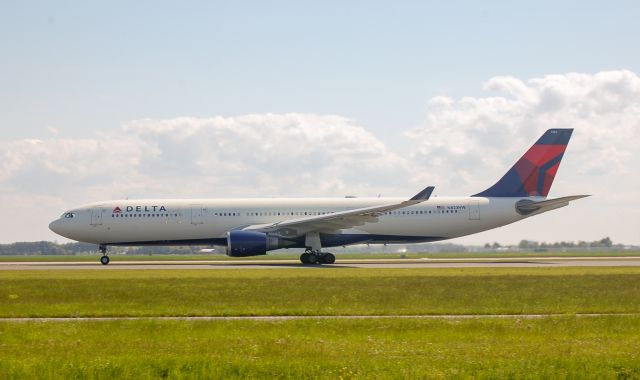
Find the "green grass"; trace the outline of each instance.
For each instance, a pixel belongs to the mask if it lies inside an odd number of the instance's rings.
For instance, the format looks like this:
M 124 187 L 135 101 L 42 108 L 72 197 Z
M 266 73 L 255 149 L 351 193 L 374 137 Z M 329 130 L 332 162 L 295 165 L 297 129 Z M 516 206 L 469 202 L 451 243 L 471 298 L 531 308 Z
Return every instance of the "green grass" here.
M 414 319 L 354 320 L 239 321 L 147 321 L 15 323 L 0 322 L 0 379 L 44 378 L 87 379 L 207 378 L 364 379 L 461 378 L 640 379 L 640 317 L 608 317 L 593 318 L 566 317 L 537 319 L 421 320 Z
M 334 379 L 461 378 L 640 379 L 640 315 L 621 316 L 577 317 L 571 313 L 640 313 L 640 267 L 542 268 L 353 269 L 347 268 L 268 269 L 256 270 L 76 270 L 0 271 L 0 317 L 44 316 L 321 315 L 482 314 L 559 313 L 567 316 L 532 319 L 521 318 L 437 319 L 315 319 L 264 321 L 240 320 L 195 321 L 145 320 L 54 322 L 20 322 L 0 321 L 0 379 L 48 378 L 81 379 L 241 378 Z
M 582 268 L 555 268 L 357 269 L 344 268 L 272 269 L 250 270 L 110 270 L 0 271 L 0 317 L 73 316 L 187 316 L 210 315 L 224 316 L 245 315 L 379 315 L 579 313 L 640 313 L 640 267 Z
M 338 260 L 357 259 L 414 259 L 429 258 L 433 259 L 462 258 L 517 258 L 540 257 L 625 257 L 640 256 L 640 251 L 558 251 L 530 252 L 507 251 L 505 252 L 454 252 L 396 253 L 336 253 Z M 112 261 L 223 261 L 284 260 L 299 260 L 299 254 L 288 251 L 273 252 L 266 255 L 247 257 L 231 257 L 221 254 L 173 255 L 162 254 L 154 255 L 139 255 L 111 254 Z M 99 256 L 97 253 L 93 255 L 30 255 L 0 255 L 0 262 L 70 262 L 74 261 L 89 262 L 98 262 Z

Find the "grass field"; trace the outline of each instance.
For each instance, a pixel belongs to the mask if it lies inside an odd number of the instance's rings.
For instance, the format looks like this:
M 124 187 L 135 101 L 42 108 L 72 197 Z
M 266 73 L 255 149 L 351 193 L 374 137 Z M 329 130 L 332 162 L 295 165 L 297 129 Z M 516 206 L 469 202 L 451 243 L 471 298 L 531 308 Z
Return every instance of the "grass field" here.
M 580 268 L 553 268 L 361 269 L 337 268 L 250 270 L 146 270 L 0 271 L 0 317 L 57 316 L 105 316 L 378 315 L 466 314 L 567 314 L 561 317 L 527 318 L 430 319 L 400 318 L 357 320 L 343 319 L 186 321 L 182 320 L 153 320 L 21 322 L 0 321 L 0 379 L 48 378 L 81 379 L 208 378 L 362 378 L 461 378 L 640 379 L 640 314 L 640 277 L 640 267 Z M 579 317 L 575 313 L 632 313 L 626 316 Z
M 467 378 L 630 379 L 640 377 L 640 317 L 610 317 L 595 318 L 570 317 L 508 320 L 498 319 L 460 320 L 309 320 L 287 321 L 227 321 L 205 322 L 163 321 L 0 323 L 0 376 L 4 379 L 47 378 L 82 379 L 209 378 L 325 378 L 330 379 L 367 378 Z
M 557 268 L 472 268 L 438 269 L 362 269 L 338 268 L 247 270 L 142 270 L 0 271 L 0 317 L 97 316 L 301 315 L 502 314 L 553 313 L 613 313 L 640 312 L 640 267 L 583 268 Z
M 427 258 L 436 259 L 459 258 L 515 258 L 538 257 L 625 257 L 640 256 L 640 251 L 564 251 L 522 252 L 516 251 L 494 252 L 452 252 L 398 253 L 336 253 L 337 260 L 356 259 L 416 259 Z M 244 257 L 231 257 L 221 254 L 175 255 L 140 255 L 110 254 L 112 261 L 221 261 L 230 260 L 234 261 L 273 260 L 298 260 L 300 254 L 288 251 L 282 251 L 260 256 Z M 97 253 L 93 255 L 71 255 L 67 256 L 57 255 L 0 255 L 0 262 L 33 262 L 37 261 L 52 262 L 70 262 L 74 261 L 97 262 L 100 257 Z

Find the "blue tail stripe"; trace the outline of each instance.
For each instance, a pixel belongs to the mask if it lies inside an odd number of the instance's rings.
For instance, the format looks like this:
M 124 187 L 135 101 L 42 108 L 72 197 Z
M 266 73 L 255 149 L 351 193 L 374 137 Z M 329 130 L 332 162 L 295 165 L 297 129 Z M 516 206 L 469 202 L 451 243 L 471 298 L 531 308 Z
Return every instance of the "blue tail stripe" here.
M 549 129 L 540 137 L 536 143 L 536 145 L 567 145 L 572 135 L 573 129 Z
M 528 195 L 520 178 L 515 170 L 510 170 L 495 184 L 489 188 L 472 196 L 485 197 L 527 197 Z

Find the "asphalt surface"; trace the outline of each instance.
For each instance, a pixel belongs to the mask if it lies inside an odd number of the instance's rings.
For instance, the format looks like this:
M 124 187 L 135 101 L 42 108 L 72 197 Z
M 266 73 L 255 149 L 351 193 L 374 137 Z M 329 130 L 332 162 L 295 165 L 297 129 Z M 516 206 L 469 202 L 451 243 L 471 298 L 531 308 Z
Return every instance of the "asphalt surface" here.
M 505 267 L 605 267 L 640 266 L 640 257 L 595 257 L 591 258 L 579 257 L 570 258 L 562 257 L 494 258 L 452 259 L 374 259 L 352 260 L 337 260 L 336 264 L 326 265 L 305 265 L 296 260 L 214 261 L 118 261 L 117 257 L 113 257 L 109 265 L 101 265 L 96 257 L 96 262 L 0 262 L 0 270 L 76 270 L 80 269 L 105 270 L 141 269 L 148 270 L 158 269 L 162 270 L 189 269 L 208 270 L 215 269 L 239 270 L 246 269 L 278 269 L 289 268 L 293 269 L 372 268 L 466 268 L 471 267 L 482 268 Z

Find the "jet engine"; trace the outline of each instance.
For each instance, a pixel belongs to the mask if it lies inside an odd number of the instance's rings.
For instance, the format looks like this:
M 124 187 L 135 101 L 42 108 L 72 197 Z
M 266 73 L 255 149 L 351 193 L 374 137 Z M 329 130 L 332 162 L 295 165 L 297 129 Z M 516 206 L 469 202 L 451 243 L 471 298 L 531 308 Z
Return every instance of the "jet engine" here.
M 265 255 L 267 251 L 282 248 L 279 238 L 271 236 L 262 232 L 237 230 L 233 231 L 227 232 L 227 250 L 226 254 L 231 257 L 243 257 L 250 256 Z

